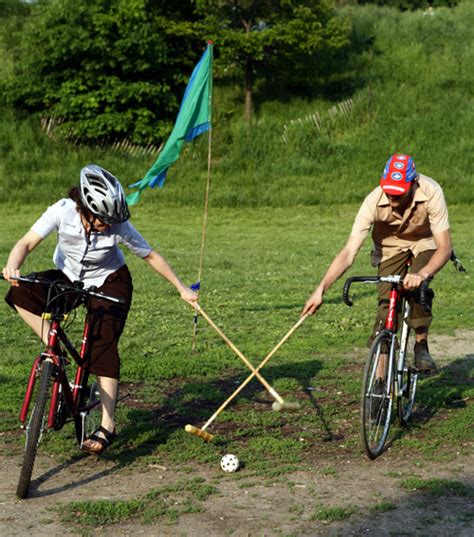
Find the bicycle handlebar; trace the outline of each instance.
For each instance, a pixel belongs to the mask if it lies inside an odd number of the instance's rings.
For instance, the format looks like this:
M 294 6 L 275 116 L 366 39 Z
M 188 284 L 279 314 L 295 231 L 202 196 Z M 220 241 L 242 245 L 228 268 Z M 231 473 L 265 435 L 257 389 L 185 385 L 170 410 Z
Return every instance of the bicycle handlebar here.
M 377 283 L 384 282 L 399 285 L 403 283 L 403 278 L 399 275 L 390 275 L 388 276 L 366 276 L 368 277 L 358 276 L 348 278 L 344 284 L 342 296 L 343 296 L 343 300 L 348 306 L 352 306 L 353 302 L 349 296 L 350 285 L 355 282 L 366 283 Z M 419 288 L 419 298 L 420 304 L 424 311 L 429 314 L 431 313 L 431 307 L 428 292 L 429 285 L 431 278 L 427 280 L 423 281 Z
M 125 299 L 104 294 L 95 290 L 97 289 L 93 286 L 89 288 L 83 288 L 81 282 L 76 282 L 72 285 L 62 282 L 53 282 L 47 279 L 39 277 L 34 273 L 29 274 L 29 275 L 11 278 L 20 282 L 25 282 L 29 283 L 50 285 L 54 284 L 58 286 L 61 290 L 73 292 L 81 294 L 81 295 L 90 296 L 119 304 L 124 304 L 126 303 Z M 0 280 L 5 280 L 4 276 L 0 273 Z
M 344 303 L 352 308 L 353 302 L 349 297 L 349 293 L 350 287 L 354 282 L 369 283 L 377 283 L 381 280 L 376 276 L 361 277 L 363 276 L 356 276 L 354 277 L 348 278 L 344 284 L 343 288 L 343 292 L 342 294 Z

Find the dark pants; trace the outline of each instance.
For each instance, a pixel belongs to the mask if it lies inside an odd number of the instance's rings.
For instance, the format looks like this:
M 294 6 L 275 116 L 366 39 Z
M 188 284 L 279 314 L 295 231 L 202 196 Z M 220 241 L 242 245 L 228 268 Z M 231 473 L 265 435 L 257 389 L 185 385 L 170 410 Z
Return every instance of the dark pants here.
M 378 276 L 398 275 L 405 276 L 407 272 L 416 273 L 425 266 L 434 254 L 435 250 L 428 250 L 420 253 L 417 257 L 413 258 L 411 252 L 409 251 L 398 254 L 381 263 L 378 267 Z M 391 284 L 385 282 L 378 284 L 378 308 L 372 336 L 369 342 L 370 343 L 378 332 L 383 329 L 388 312 L 389 298 Z M 432 320 L 432 316 L 427 314 L 422 308 L 417 299 L 411 298 L 410 300 L 411 312 L 408 321 L 409 326 L 414 329 L 423 328 L 428 328 Z M 412 257 L 412 265 L 407 269 L 407 262 Z M 397 320 L 398 326 L 400 322 L 401 313 L 399 310 Z
M 90 299 L 87 310 L 91 327 L 86 356 L 86 366 L 92 374 L 119 379 L 120 369 L 120 359 L 118 351 L 118 342 L 124 328 L 131 302 L 133 289 L 131 276 L 126 264 L 119 269 L 109 275 L 98 291 L 108 295 L 124 298 L 126 304 L 117 304 L 95 298 Z M 11 287 L 5 298 L 8 304 L 13 308 L 17 306 L 39 316 L 45 312 L 48 298 L 48 286 L 23 282 L 17 287 Z M 36 274 L 52 281 L 59 280 L 71 283 L 69 279 L 59 270 L 50 270 Z M 61 304 L 62 311 L 69 311 L 77 306 L 73 298 L 67 301 L 63 300 Z

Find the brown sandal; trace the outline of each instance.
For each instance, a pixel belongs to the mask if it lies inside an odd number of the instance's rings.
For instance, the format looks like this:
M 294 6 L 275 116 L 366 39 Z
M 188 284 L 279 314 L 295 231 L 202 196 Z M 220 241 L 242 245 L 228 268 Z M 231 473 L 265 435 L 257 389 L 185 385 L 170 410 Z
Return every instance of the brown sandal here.
M 81 449 L 87 453 L 99 455 L 103 453 L 112 443 L 116 437 L 116 433 L 115 429 L 111 432 L 104 428 L 105 427 L 100 426 L 91 436 L 84 440 L 82 444 Z M 96 435 L 100 432 L 104 433 L 104 437 Z

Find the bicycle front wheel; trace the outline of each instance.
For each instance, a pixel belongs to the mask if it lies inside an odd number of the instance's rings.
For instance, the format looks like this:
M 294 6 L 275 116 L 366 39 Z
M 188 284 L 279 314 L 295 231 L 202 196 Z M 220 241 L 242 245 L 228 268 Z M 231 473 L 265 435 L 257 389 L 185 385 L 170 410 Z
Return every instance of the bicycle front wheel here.
M 26 437 L 26 445 L 18 484 L 16 494 L 19 498 L 23 498 L 27 497 L 38 446 L 42 433 L 45 427 L 45 415 L 46 403 L 49 397 L 49 387 L 52 376 L 53 368 L 53 363 L 48 360 L 44 360 L 41 366 L 40 380 L 33 411 L 27 426 Z
M 372 344 L 365 367 L 361 397 L 361 438 L 364 451 L 370 459 L 374 459 L 382 453 L 389 430 L 393 403 L 393 377 L 389 372 L 389 362 L 391 342 L 391 334 L 387 332 L 382 332 L 377 335 Z
M 398 389 L 399 391 L 397 400 L 398 416 L 401 426 L 407 426 L 413 410 L 415 399 L 418 376 L 418 372 L 414 367 L 414 361 L 413 350 L 415 342 L 415 337 L 413 329 L 407 328 L 408 332 L 405 341 L 406 341 L 404 350 L 401 348 L 399 352 L 403 354 L 403 364 L 398 363 L 401 370 L 398 373 Z

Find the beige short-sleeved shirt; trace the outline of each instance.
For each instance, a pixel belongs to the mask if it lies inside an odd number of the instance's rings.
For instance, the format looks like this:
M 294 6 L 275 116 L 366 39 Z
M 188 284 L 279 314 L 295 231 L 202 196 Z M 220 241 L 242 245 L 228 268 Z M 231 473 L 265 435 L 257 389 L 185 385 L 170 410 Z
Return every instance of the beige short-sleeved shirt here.
M 380 186 L 373 190 L 365 199 L 355 219 L 351 235 L 365 239 L 371 229 L 374 246 L 372 253 L 372 264 L 375 266 L 399 253 L 411 250 L 415 256 L 426 250 L 436 249 L 436 245 L 432 235 L 449 229 L 448 213 L 446 204 L 441 186 L 429 177 L 419 174 L 416 183 L 412 186 L 415 190 L 412 202 L 402 217 L 396 212 L 392 210 L 387 197 Z

